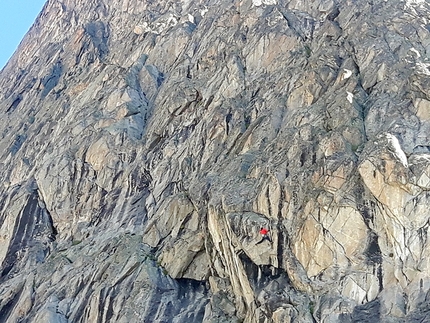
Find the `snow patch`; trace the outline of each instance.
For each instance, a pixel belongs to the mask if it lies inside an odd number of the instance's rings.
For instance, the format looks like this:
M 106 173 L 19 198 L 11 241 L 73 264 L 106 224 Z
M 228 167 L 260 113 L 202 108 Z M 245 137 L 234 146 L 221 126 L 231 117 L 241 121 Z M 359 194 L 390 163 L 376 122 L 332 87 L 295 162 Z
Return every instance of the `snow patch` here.
M 393 135 L 387 132 L 386 137 L 394 150 L 394 153 L 401 162 L 406 169 L 408 167 L 408 163 L 407 158 L 404 152 L 401 148 L 400 144 L 396 136 Z
M 413 5 L 422 4 L 420 3 L 425 3 L 425 0 L 406 0 L 406 6 L 411 7 Z
M 343 79 L 347 79 L 352 75 L 352 71 L 348 69 L 344 69 L 344 72 L 342 76 Z
M 427 75 L 429 75 L 430 77 L 430 64 L 428 63 L 424 63 L 421 59 L 421 55 L 418 50 L 412 47 L 408 50 L 416 55 L 416 58 L 414 59 L 405 58 L 405 61 L 411 64 L 415 64 L 415 68 L 414 68 L 418 74 Z M 412 57 L 412 55 L 409 56 Z
M 414 48 L 411 48 L 410 51 L 414 52 L 417 56 L 417 58 L 420 58 L 421 56 L 419 52 L 417 52 L 419 51 Z
M 425 9 L 426 1 L 429 1 L 427 0 L 406 0 L 405 8 L 403 9 L 410 11 L 410 13 L 411 13 L 418 18 L 423 16 L 424 15 L 415 9 L 421 8 L 419 9 Z
M 346 94 L 347 92 L 347 99 L 351 104 L 353 101 L 353 99 L 354 95 L 350 92 L 347 91 Z
M 195 24 L 195 20 L 193 15 L 192 14 L 188 14 L 188 21 L 193 24 Z
M 169 28 L 173 27 L 177 25 L 179 21 L 177 17 L 176 17 L 172 14 L 168 15 L 170 16 L 163 18 L 165 19 L 161 19 L 156 23 L 155 24 L 155 28 L 152 29 L 152 33 L 153 32 L 157 34 L 161 34 L 162 33 Z
M 167 25 L 169 25 L 174 26 L 178 24 L 178 19 L 172 14 L 171 13 L 167 21 Z
M 257 7 L 258 7 L 264 4 L 265 5 L 275 5 L 277 4 L 277 0 L 252 0 L 253 5 Z
M 428 63 L 418 62 L 416 63 L 417 71 L 419 74 L 430 75 L 430 64 Z

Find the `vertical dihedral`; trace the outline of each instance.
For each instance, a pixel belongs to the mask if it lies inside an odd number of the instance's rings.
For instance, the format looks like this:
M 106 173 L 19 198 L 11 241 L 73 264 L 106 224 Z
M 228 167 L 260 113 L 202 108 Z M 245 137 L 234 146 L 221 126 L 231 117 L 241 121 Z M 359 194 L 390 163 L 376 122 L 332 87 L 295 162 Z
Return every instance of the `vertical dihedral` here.
M 0 263 L 1 277 L 5 277 L 10 274 L 13 275 L 23 269 L 44 261 L 51 251 L 52 247 L 52 243 L 55 239 L 56 230 L 53 226 L 52 220 L 46 209 L 41 206 L 42 203 L 36 190 L 34 190 L 24 195 L 18 194 L 11 196 L 8 205 L 8 210 L 3 210 L 9 214 L 9 216 L 6 222 L 10 221 L 11 217 L 15 219 L 12 232 L 6 253 Z M 17 210 L 16 206 L 23 206 L 22 210 Z M 3 228 L 4 231 L 8 228 Z
M 217 252 L 216 257 L 220 259 L 223 267 L 222 272 L 216 273 L 222 278 L 227 278 L 231 284 L 233 294 L 236 298 L 237 314 L 240 317 L 244 317 L 248 313 L 253 313 L 255 310 L 254 298 L 252 289 L 240 258 L 233 244 L 231 228 L 226 221 L 225 216 L 220 209 L 209 208 L 208 213 L 208 227 L 214 247 Z M 213 285 L 213 287 L 216 291 L 219 288 Z
M 430 174 L 430 107 L 428 50 L 430 5 L 425 1 L 303 1 L 263 0 L 224 2 L 216 1 L 175 1 L 66 0 L 49 2 L 7 66 L 0 73 L 0 178 L 0 321 L 27 321 L 196 322 L 243 321 L 247 323 L 379 321 L 428 321 L 426 297 L 430 288 L 429 204 Z M 265 239 L 259 232 L 262 226 L 270 231 Z

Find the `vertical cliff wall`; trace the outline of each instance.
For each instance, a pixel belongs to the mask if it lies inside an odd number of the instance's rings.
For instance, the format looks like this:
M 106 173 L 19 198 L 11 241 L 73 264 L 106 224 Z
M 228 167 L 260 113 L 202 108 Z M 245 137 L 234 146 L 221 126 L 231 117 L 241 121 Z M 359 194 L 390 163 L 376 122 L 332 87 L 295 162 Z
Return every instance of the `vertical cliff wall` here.
M 428 299 L 430 287 L 429 203 L 430 175 L 430 7 L 427 1 L 296 0 L 188 1 L 49 0 L 7 66 L 0 73 L 0 165 L 0 322 L 421 322 L 430 321 Z M 269 228 L 272 240 L 257 245 L 261 226 Z

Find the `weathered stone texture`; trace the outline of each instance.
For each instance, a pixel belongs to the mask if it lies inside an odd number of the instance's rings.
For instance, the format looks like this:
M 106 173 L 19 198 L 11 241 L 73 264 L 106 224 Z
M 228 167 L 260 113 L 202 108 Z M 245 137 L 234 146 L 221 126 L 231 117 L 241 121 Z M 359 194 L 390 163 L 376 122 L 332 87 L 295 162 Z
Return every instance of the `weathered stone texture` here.
M 3 180 L 0 192 L 0 322 L 407 322 L 428 321 L 427 295 L 430 288 L 429 204 L 430 170 L 430 29 L 428 21 L 430 6 L 426 1 L 296 0 L 192 1 L 49 0 L 7 66 L 0 73 L 0 175 Z M 256 245 L 261 225 L 269 228 L 272 240 Z

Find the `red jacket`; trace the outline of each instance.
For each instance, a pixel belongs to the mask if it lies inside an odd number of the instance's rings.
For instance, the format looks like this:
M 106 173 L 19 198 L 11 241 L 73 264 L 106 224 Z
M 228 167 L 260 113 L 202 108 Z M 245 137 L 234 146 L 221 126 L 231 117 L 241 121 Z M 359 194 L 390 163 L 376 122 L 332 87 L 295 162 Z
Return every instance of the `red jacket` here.
M 262 235 L 266 235 L 267 234 L 269 230 L 265 228 L 263 228 L 260 230 L 260 234 Z

